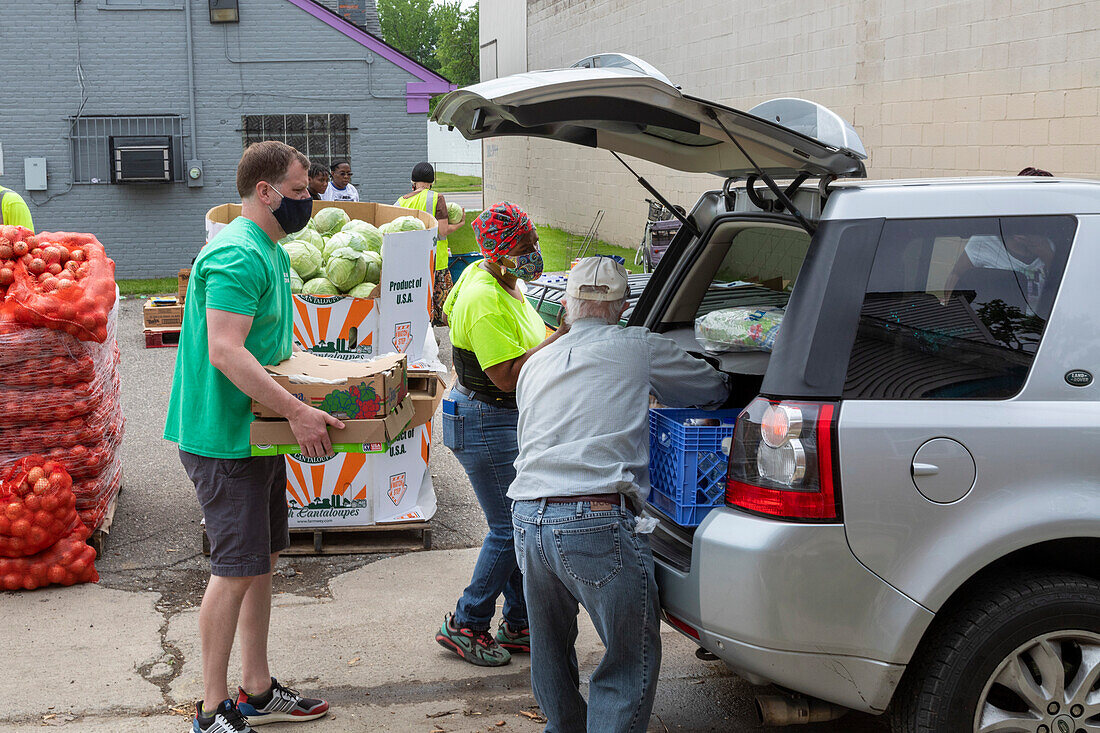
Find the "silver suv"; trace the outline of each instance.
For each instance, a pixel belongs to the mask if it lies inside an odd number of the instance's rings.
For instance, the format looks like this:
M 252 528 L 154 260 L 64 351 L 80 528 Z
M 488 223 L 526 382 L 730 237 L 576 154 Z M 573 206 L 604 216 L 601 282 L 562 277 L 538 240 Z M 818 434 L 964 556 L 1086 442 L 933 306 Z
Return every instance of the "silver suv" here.
M 684 171 L 716 173 L 726 181 L 697 202 L 629 317 L 698 353 L 694 321 L 712 311 L 740 305 L 786 309 L 773 352 L 699 353 L 737 377 L 740 388 L 729 406 L 743 408 L 732 440 L 724 502 L 695 526 L 679 526 L 666 515 L 653 538 L 665 620 L 755 684 L 773 683 L 805 697 L 768 720 L 827 719 L 849 708 L 891 715 L 895 731 L 1076 733 L 1100 730 L 1100 415 L 1093 375 L 1100 367 L 1100 182 L 1037 178 L 838 182 L 864 177 L 863 149 L 851 126 L 824 108 L 799 100 L 778 100 L 744 113 L 688 95 L 646 72 L 628 67 L 535 71 L 452 92 L 434 114 L 470 138 L 522 134 L 608 149 Z

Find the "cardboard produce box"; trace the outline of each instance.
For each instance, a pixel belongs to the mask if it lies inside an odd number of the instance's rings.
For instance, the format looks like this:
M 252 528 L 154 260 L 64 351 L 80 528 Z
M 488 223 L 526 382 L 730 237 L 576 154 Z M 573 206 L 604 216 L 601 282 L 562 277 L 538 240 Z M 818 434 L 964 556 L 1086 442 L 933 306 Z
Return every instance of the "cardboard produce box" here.
M 313 353 L 296 352 L 287 360 L 265 368 L 276 382 L 300 401 L 344 420 L 372 419 L 382 417 L 395 410 L 408 393 L 407 376 L 407 360 L 405 355 L 390 355 L 369 361 L 351 361 L 330 359 Z M 283 418 L 278 412 L 254 400 L 252 404 L 253 414 L 263 418 Z M 311 382 L 312 378 L 325 381 L 323 383 Z
M 407 396 L 394 411 L 381 418 L 353 420 L 344 420 L 345 427 L 341 431 L 329 426 L 328 431 L 334 453 L 373 453 L 386 451 L 411 422 L 415 411 L 412 400 Z M 251 456 L 299 454 L 301 450 L 287 420 L 280 419 L 255 419 L 250 426 Z
M 151 298 L 147 300 L 143 310 L 144 327 L 148 329 L 157 328 L 181 328 L 182 324 L 184 307 L 178 299 L 174 298 Z
M 411 425 L 416 426 L 429 424 L 442 402 L 446 388 L 444 380 L 435 372 L 410 372 L 409 377 L 409 393 L 414 405 L 414 415 Z
M 191 271 L 190 268 L 179 269 L 177 281 L 177 299 L 180 304 L 184 304 Z
M 422 521 L 432 518 L 437 508 L 431 474 L 428 468 L 431 449 L 431 427 L 429 423 L 411 428 L 399 436 L 387 452 L 368 456 L 368 462 L 373 483 L 373 519 L 376 524 Z
M 292 528 L 344 526 L 365 526 L 373 524 L 373 486 L 368 465 L 368 455 L 363 453 L 338 453 L 332 456 L 311 459 L 299 454 L 285 456 L 287 471 L 287 483 L 286 494 L 289 523 Z
M 314 201 L 313 212 L 332 206 L 345 210 L 351 218 L 366 221 L 377 226 L 402 216 L 415 216 L 425 223 L 427 230 L 391 233 L 383 236 L 381 283 L 371 298 L 359 299 L 343 296 L 328 297 L 298 294 L 294 295 L 294 338 L 305 349 L 334 358 L 362 359 L 392 352 L 407 354 L 412 361 L 422 358 L 425 343 L 430 334 L 435 251 L 438 223 L 428 213 L 369 202 L 332 202 Z M 208 240 L 240 214 L 240 204 L 224 204 L 208 210 L 206 220 Z
M 365 526 L 381 523 L 393 523 L 428 520 L 435 514 L 437 504 L 428 465 L 431 443 L 431 426 L 421 425 L 402 432 L 385 452 L 372 454 L 344 453 L 329 457 L 313 459 L 298 455 L 287 455 L 287 500 L 289 523 L 292 528 L 317 528 L 341 526 Z

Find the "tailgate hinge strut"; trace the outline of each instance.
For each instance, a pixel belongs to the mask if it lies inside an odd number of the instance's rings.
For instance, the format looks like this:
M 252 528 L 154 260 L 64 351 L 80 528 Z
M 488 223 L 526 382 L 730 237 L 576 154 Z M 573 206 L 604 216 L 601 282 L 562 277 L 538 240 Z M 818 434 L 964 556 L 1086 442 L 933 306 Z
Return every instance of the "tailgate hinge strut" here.
M 701 237 L 701 233 L 695 224 L 676 208 L 659 192 L 647 181 L 639 175 L 615 152 L 611 150 L 611 154 L 632 174 L 645 189 L 658 199 L 665 208 L 697 237 Z
M 760 177 L 776 197 L 779 202 L 791 213 L 808 234 L 813 235 L 815 231 L 814 227 L 797 208 L 789 196 L 775 182 L 752 158 L 741 144 L 713 110 L 707 109 L 708 115 L 713 119 L 744 156 L 757 172 Z

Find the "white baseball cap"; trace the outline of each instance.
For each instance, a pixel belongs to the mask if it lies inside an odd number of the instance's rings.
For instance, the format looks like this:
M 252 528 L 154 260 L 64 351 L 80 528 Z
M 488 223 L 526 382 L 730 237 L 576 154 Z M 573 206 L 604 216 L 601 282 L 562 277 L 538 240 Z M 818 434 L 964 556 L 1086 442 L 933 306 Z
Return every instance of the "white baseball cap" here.
M 624 266 L 609 257 L 588 257 L 580 260 L 573 268 L 568 276 L 567 293 L 570 298 L 594 301 L 616 301 L 625 298 L 629 290 L 627 272 Z

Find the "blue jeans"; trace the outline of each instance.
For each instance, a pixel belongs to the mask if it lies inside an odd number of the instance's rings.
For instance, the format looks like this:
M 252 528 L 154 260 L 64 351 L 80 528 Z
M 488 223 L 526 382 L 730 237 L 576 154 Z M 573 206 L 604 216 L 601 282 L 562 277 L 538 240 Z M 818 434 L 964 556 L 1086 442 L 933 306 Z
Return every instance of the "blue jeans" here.
M 457 626 L 480 630 L 489 630 L 498 597 L 504 594 L 503 617 L 513 629 L 526 629 L 528 625 L 522 575 L 517 565 L 513 539 L 510 503 L 506 494 L 516 474 L 513 462 L 518 454 L 517 433 L 518 411 L 500 408 L 475 400 L 452 390 L 453 405 L 445 405 L 443 416 L 443 442 L 456 456 L 467 474 L 489 526 L 470 582 L 457 604 L 453 620 Z
M 661 659 L 658 598 L 649 539 L 634 532 L 634 514 L 624 505 L 594 512 L 589 503 L 552 504 L 539 501 L 519 501 L 512 508 L 517 555 L 525 580 L 531 634 L 532 688 L 547 721 L 546 733 L 568 733 L 588 731 L 645 732 L 652 709 Z M 575 647 L 578 630 L 578 603 L 586 608 L 607 651 L 591 676 L 587 705 L 579 690 L 579 673 Z

